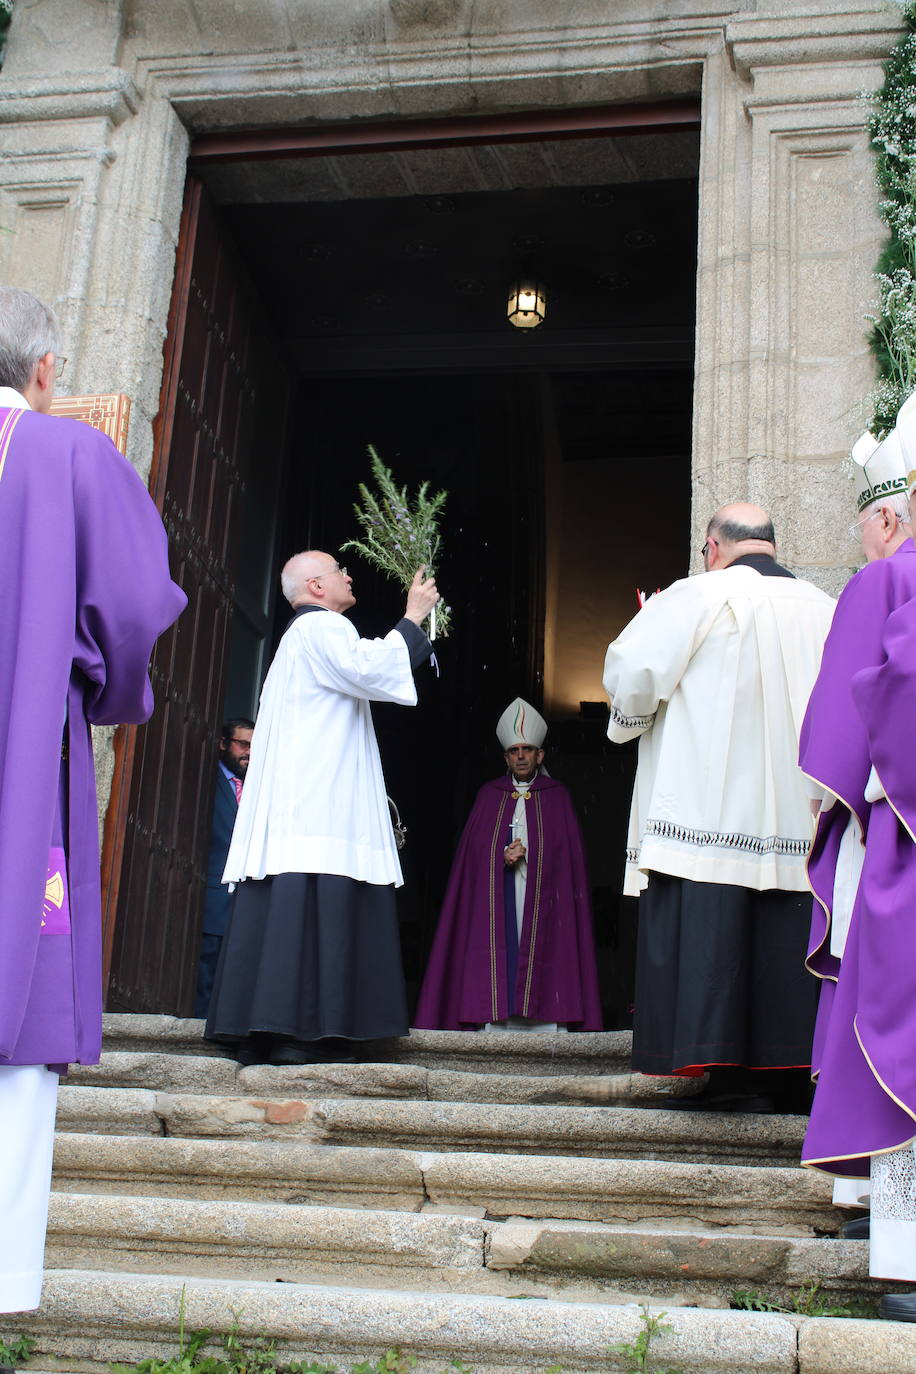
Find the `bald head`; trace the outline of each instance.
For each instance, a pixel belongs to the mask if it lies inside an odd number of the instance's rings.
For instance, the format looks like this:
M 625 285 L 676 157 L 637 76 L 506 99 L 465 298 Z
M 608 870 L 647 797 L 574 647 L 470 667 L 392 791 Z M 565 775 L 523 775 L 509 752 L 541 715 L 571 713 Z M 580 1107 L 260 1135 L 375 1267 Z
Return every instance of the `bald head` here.
M 763 508 L 751 503 L 732 503 L 719 509 L 711 519 L 707 528 L 707 541 L 704 562 L 707 571 L 727 567 L 737 558 L 753 553 L 763 553 L 775 557 L 775 535 L 771 518 Z
M 281 573 L 281 588 L 284 596 L 295 609 L 308 604 L 320 605 L 331 611 L 344 611 L 356 602 L 351 590 L 351 578 L 332 555 L 321 551 L 309 550 L 294 555 L 284 566 Z

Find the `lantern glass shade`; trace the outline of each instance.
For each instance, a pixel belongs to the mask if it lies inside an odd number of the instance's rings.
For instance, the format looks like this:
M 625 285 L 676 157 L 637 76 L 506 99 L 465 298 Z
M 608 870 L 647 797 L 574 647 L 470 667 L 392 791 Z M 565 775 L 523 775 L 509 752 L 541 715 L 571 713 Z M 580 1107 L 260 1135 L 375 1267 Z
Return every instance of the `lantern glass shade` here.
M 543 285 L 530 281 L 523 281 L 513 285 L 509 293 L 507 314 L 509 322 L 519 328 L 536 328 L 543 322 L 546 314 L 546 295 Z

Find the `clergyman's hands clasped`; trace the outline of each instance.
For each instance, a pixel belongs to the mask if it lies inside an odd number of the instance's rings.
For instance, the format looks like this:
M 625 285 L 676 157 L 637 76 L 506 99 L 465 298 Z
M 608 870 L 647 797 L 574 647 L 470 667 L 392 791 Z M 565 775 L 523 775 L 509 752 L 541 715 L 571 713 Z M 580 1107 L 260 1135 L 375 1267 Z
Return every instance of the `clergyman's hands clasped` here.
M 504 861 L 506 866 L 514 868 L 526 857 L 526 850 L 521 840 L 515 838 L 504 850 Z
M 431 577 L 424 579 L 425 566 L 421 565 L 416 572 L 412 583 L 408 591 L 406 607 L 404 617 L 419 626 L 440 599 L 436 586 L 435 579 Z

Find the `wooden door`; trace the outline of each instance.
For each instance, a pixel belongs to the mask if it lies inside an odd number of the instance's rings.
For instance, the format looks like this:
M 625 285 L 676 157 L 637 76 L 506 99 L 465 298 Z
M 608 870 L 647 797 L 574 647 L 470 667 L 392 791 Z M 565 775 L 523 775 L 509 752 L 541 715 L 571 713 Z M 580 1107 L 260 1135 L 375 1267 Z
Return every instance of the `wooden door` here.
M 177 260 L 150 487 L 168 529 L 172 573 L 189 597 L 188 609 L 156 645 L 151 670 L 156 706 L 152 719 L 143 727 L 121 727 L 116 740 L 116 772 L 107 819 L 104 863 L 106 951 L 110 950 L 109 1009 L 192 1014 L 214 772 L 247 479 L 257 448 L 264 461 L 281 462 L 286 403 L 281 370 L 274 366 L 250 291 L 200 183 L 191 178 L 186 193 Z

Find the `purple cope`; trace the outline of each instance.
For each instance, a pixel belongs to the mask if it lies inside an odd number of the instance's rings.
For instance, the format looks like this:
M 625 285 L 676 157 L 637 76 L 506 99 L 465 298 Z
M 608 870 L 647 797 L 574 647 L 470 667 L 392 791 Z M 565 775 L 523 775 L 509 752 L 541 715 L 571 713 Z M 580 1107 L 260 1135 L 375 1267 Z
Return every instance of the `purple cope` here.
M 82 422 L 21 410 L 0 408 L 0 565 L 5 595 L 0 610 L 0 1064 L 97 1063 L 101 1046 L 101 944 L 98 821 L 90 724 L 143 722 L 154 705 L 147 669 L 154 642 L 187 605 L 184 593 L 169 578 L 166 530 L 143 482 L 107 437 Z M 66 853 L 66 872 L 52 871 Z
M 816 1052 L 817 1087 L 802 1155 L 803 1163 L 840 1175 L 868 1177 L 871 1154 L 901 1147 L 916 1135 L 916 854 L 916 779 L 911 762 L 911 734 L 916 706 L 916 549 L 909 540 L 889 559 L 867 566 L 852 580 L 840 601 L 810 711 L 814 733 L 802 735 L 801 766 L 842 798 L 847 807 L 834 807 L 838 819 L 819 829 L 808 870 L 816 897 L 809 965 L 827 979 L 819 1013 Z M 841 964 L 829 955 L 826 907 L 832 894 L 831 855 L 833 863 L 849 807 L 859 816 L 866 836 L 865 857 Z M 863 792 L 873 764 L 888 798 L 866 803 Z M 832 772 L 828 763 L 832 746 L 835 761 Z
M 479 791 L 456 852 L 413 1025 L 429 1029 L 468 1029 L 517 1015 L 548 1023 L 564 1023 L 576 1030 L 602 1030 L 590 895 L 580 828 L 565 785 L 541 773 L 529 784 L 518 784 L 508 775 L 485 784 Z M 533 794 L 526 804 L 528 838 L 526 894 L 515 976 L 511 977 L 513 951 L 507 938 L 507 888 L 515 881 L 503 858 L 518 792 L 525 788 Z

